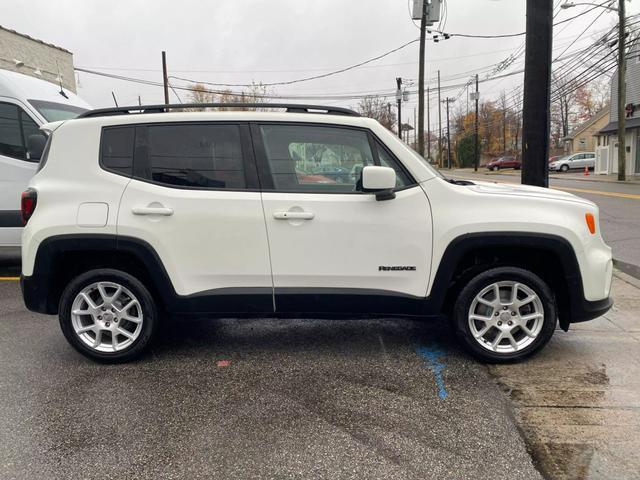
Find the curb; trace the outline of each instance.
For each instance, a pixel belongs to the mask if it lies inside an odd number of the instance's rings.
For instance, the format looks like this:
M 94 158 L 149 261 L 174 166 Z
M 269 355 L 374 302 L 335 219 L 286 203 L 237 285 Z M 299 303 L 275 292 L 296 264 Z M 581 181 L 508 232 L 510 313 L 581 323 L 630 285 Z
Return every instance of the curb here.
M 550 175 L 549 179 L 580 181 L 599 183 L 605 183 L 621 185 L 635 185 L 640 186 L 640 181 L 634 180 L 628 180 L 623 182 L 615 180 L 590 178 L 575 177 L 571 177 L 563 175 Z M 448 173 L 453 174 L 457 172 L 464 174 L 467 173 L 477 175 L 484 175 L 488 176 L 499 175 L 503 175 L 517 177 L 521 176 L 520 174 L 512 171 L 504 172 L 505 171 L 489 172 L 475 172 L 472 170 L 447 170 Z M 596 174 L 590 174 L 591 176 Z
M 637 287 L 640 288 L 640 266 L 621 261 L 613 258 L 613 263 L 616 270 L 617 268 L 617 273 L 622 274 L 626 277 L 630 277 L 636 282 L 638 283 Z M 627 281 L 631 284 L 632 282 Z

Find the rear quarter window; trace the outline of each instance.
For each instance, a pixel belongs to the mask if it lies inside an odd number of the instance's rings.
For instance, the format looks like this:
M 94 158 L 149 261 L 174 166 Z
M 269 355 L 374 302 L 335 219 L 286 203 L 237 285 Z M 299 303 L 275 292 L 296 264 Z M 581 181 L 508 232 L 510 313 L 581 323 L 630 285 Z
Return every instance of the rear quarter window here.
M 109 127 L 103 129 L 102 134 L 100 150 L 100 162 L 103 169 L 111 172 L 130 177 L 133 170 L 133 160 L 135 133 L 135 127 L 131 126 L 126 126 L 122 127 Z

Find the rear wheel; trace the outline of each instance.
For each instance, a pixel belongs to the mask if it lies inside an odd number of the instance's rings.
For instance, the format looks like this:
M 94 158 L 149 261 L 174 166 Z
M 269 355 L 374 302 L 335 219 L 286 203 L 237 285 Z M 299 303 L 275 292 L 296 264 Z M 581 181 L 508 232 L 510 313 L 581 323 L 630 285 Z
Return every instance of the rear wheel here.
M 71 345 L 82 354 L 95 360 L 112 363 L 127 361 L 141 354 L 149 344 L 157 328 L 157 313 L 155 304 L 150 293 L 136 278 L 122 271 L 107 269 L 87 271 L 73 280 L 62 294 L 59 311 L 59 319 L 62 331 Z
M 455 304 L 453 320 L 458 338 L 461 342 L 474 356 L 489 362 L 501 362 L 521 360 L 537 352 L 549 341 L 554 332 L 557 320 L 556 308 L 552 293 L 544 281 L 530 271 L 513 267 L 500 267 L 483 272 L 472 279 L 462 290 Z

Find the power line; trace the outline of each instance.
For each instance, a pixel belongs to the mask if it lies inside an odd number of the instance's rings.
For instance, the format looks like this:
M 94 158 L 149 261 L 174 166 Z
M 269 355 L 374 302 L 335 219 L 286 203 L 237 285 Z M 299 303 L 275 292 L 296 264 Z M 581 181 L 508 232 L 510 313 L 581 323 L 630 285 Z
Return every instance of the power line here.
M 322 74 L 293 80 L 277 82 L 264 83 L 262 85 L 266 87 L 288 85 L 314 80 L 324 78 L 342 73 L 378 60 L 385 57 L 419 41 L 419 39 L 415 39 L 382 54 L 372 58 L 344 68 Z M 193 83 L 199 83 L 212 86 L 235 87 L 252 87 L 254 84 L 242 84 L 207 82 L 194 80 L 175 76 L 170 76 L 172 78 Z

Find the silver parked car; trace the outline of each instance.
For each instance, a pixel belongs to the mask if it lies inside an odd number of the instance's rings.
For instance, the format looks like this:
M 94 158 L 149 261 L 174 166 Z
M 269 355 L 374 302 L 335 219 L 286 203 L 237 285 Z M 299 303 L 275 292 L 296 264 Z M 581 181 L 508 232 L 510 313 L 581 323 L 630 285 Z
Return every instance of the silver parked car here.
M 549 170 L 556 171 L 566 172 L 572 169 L 580 169 L 582 170 L 586 167 L 592 170 L 595 166 L 595 152 L 581 152 L 563 157 L 553 162 L 549 163 Z

